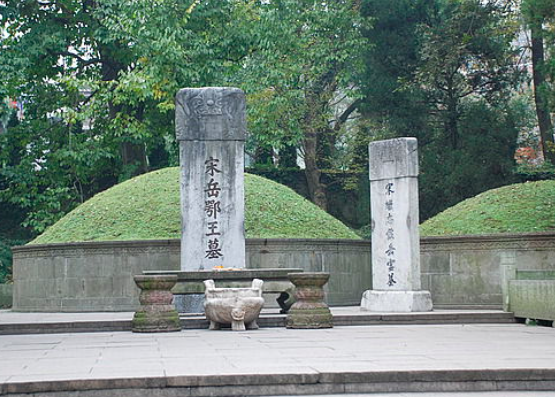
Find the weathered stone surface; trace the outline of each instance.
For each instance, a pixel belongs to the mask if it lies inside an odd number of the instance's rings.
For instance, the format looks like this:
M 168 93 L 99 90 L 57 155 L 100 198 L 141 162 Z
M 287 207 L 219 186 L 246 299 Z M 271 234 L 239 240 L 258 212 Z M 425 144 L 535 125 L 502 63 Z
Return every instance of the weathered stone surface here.
M 132 332 L 148 333 L 180 331 L 181 327 L 178 313 L 172 303 L 173 295 L 170 290 L 175 284 L 178 278 L 174 275 L 136 275 L 134 278 L 136 284 L 141 290 L 139 298 L 141 305 L 139 309 L 135 313 L 132 322 Z
M 244 144 L 246 127 L 245 116 L 245 94 L 237 88 L 188 88 L 179 91 L 176 98 L 176 133 L 180 148 L 182 229 L 181 270 L 196 270 L 211 269 L 215 266 L 238 268 L 245 268 L 244 197 Z
M 206 287 L 204 304 L 206 317 L 210 322 L 209 328 L 212 330 L 220 329 L 222 325 L 231 325 L 232 330 L 237 331 L 243 331 L 246 329 L 259 329 L 256 321 L 264 304 L 264 300 L 262 296 L 263 281 L 259 279 L 253 279 L 251 288 L 216 288 L 213 280 L 206 280 L 204 283 Z
M 0 308 L 7 308 L 12 306 L 13 288 L 13 284 L 0 284 Z
M 415 138 L 401 138 L 375 142 L 369 145 L 372 229 L 372 290 L 365 291 L 361 304 L 362 310 L 403 312 L 410 311 L 428 311 L 432 309 L 432 302 L 430 293 L 421 289 L 419 221 L 418 198 L 418 165 L 417 142 Z M 409 292 L 413 291 L 420 291 L 416 294 Z
M 180 270 L 180 241 L 175 239 L 152 241 L 82 242 L 78 243 L 41 245 L 28 245 L 14 248 L 14 310 L 30 312 L 60 312 L 135 311 L 138 307 L 139 291 L 132 280 L 133 275 L 149 270 Z M 431 292 L 435 306 L 452 307 L 475 307 L 502 308 L 502 298 L 500 264 L 514 264 L 519 269 L 550 270 L 555 262 L 555 232 L 527 234 L 438 237 L 422 237 L 421 244 L 422 286 Z M 324 288 L 329 305 L 355 305 L 360 303 L 362 294 L 372 282 L 370 248 L 370 241 L 341 240 L 274 239 L 247 239 L 247 268 L 299 267 L 305 271 L 328 271 L 332 275 Z M 76 297 L 69 296 L 68 281 L 74 279 L 80 280 L 82 292 Z M 40 273 L 48 276 L 38 279 Z
M 324 301 L 325 294 L 323 288 L 330 278 L 330 274 L 321 272 L 319 273 L 290 273 L 289 278 L 296 288 L 295 295 L 296 302 L 292 305 L 287 314 L 286 325 L 287 328 L 301 328 L 305 329 L 320 328 L 329 328 L 333 327 L 333 319 L 328 306 Z
M 133 276 L 147 270 L 180 270 L 180 240 L 172 240 L 87 242 L 61 244 L 31 245 L 14 248 L 14 311 L 68 312 L 85 311 L 137 311 L 139 291 L 133 281 Z M 328 270 L 334 275 L 325 287 L 329 304 L 344 305 L 358 305 L 362 293 L 371 281 L 370 246 L 368 241 L 350 240 L 268 239 L 248 239 L 247 244 L 247 268 L 259 269 L 272 268 L 290 268 L 292 264 L 305 271 L 319 271 Z M 76 296 L 70 295 L 69 283 L 81 289 Z M 50 275 L 39 279 L 39 268 Z M 200 295 L 204 291 L 201 284 Z
M 555 308 L 553 304 L 555 300 L 555 280 L 514 280 L 509 283 L 509 310 L 514 313 L 515 317 L 526 318 L 551 321 L 555 320 Z
M 176 135 L 178 141 L 188 140 L 193 141 L 221 141 L 225 140 L 232 141 L 245 141 L 246 129 L 245 107 L 246 103 L 244 92 L 238 88 L 218 87 L 212 88 L 187 88 L 180 90 L 176 96 Z
M 303 269 L 297 268 L 289 268 L 277 269 L 266 268 L 264 269 L 244 269 L 228 271 L 222 270 L 186 271 L 146 271 L 142 274 L 151 275 L 177 275 L 177 283 L 172 289 L 173 295 L 180 294 L 186 295 L 191 294 L 203 294 L 206 288 L 204 280 L 214 280 L 219 288 L 250 288 L 252 285 L 252 280 L 256 278 L 264 280 L 264 292 L 275 293 L 280 293 L 291 288 L 292 284 L 288 278 L 288 274 L 294 272 L 303 272 Z
M 362 297 L 361 306 L 366 310 L 374 312 L 428 312 L 432 306 L 431 296 L 428 291 L 387 291 L 369 290 L 364 292 Z
M 515 265 L 504 265 L 501 270 L 502 276 L 503 308 L 506 311 L 513 312 L 515 317 L 538 320 L 546 320 L 551 321 L 555 320 L 555 308 L 553 305 L 555 298 L 555 271 L 551 270 L 544 271 L 538 270 L 518 270 Z

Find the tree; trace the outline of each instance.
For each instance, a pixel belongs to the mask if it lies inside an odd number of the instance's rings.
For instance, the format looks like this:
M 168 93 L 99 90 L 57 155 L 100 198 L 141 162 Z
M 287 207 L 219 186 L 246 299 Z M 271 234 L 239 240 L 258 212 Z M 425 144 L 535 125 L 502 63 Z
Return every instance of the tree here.
M 555 22 L 555 2 L 548 0 L 524 0 L 522 3 L 522 13 L 525 21 L 530 31 L 531 39 L 531 54 L 534 94 L 534 99 L 536 107 L 536 112 L 542 144 L 542 150 L 545 158 L 555 165 L 555 145 L 553 125 L 551 118 L 550 111 L 554 110 L 554 105 L 549 105 L 549 92 L 553 90 L 548 80 L 548 76 L 552 76 L 551 85 L 555 76 L 554 68 L 550 69 L 546 54 L 545 42 L 549 35 L 546 23 L 550 21 L 551 23 Z M 551 38 L 551 43 L 553 47 L 553 38 Z
M 412 136 L 424 139 L 423 133 L 426 129 L 427 110 L 423 89 L 417 85 L 407 87 L 406 83 L 415 79 L 416 71 L 420 64 L 419 49 L 421 38 L 418 28 L 429 21 L 435 11 L 436 4 L 435 0 L 398 0 L 385 2 L 378 0 L 366 0 L 362 2 L 361 14 L 373 20 L 372 26 L 364 30 L 363 34 L 372 45 L 363 49 L 365 60 L 364 75 L 361 82 L 364 99 L 361 108 L 362 113 L 371 123 L 372 134 L 381 137 Z M 367 147 L 361 151 L 367 154 Z
M 506 9 L 492 0 L 485 2 L 474 0 L 445 1 L 431 22 L 421 27 L 422 41 L 420 51 L 421 62 L 415 75 L 415 80 L 408 85 L 416 84 L 423 88 L 427 96 L 426 100 L 431 107 L 430 115 L 441 124 L 443 133 L 447 135 L 452 149 L 456 150 L 459 146 L 460 135 L 459 128 L 461 114 L 460 105 L 466 98 L 473 99 L 482 98 L 492 105 L 504 100 L 511 89 L 516 87 L 519 75 L 515 65 L 516 53 L 510 46 L 515 34 L 515 30 L 505 17 Z
M 25 117 L 17 127 L 11 128 L 1 137 L 0 160 L 0 200 L 20 206 L 28 211 L 27 225 L 40 232 L 78 202 L 120 180 L 147 170 L 152 162 L 162 167 L 170 162 L 175 149 L 169 148 L 174 140 L 173 115 L 173 97 L 180 87 L 217 84 L 229 70 L 237 67 L 236 59 L 243 56 L 248 43 L 235 27 L 245 7 L 243 1 L 105 0 L 64 0 L 54 1 L 6 0 L 0 3 L 0 15 L 3 25 L 0 41 L 0 74 L 4 77 L 0 84 L 0 97 L 20 98 L 25 108 Z
M 248 94 L 250 109 L 249 114 L 250 130 L 254 137 L 256 146 L 271 147 L 280 152 L 299 145 L 304 159 L 307 184 L 311 200 L 325 210 L 327 202 L 325 185 L 322 180 L 322 169 L 329 165 L 329 158 L 333 155 L 337 136 L 358 105 L 356 89 L 357 72 L 363 68 L 359 50 L 366 44 L 359 32 L 366 22 L 359 16 L 359 3 L 354 0 L 326 1 L 302 0 L 278 0 L 258 3 L 257 15 L 250 34 L 254 39 L 253 49 L 244 64 L 244 69 L 235 78 Z M 336 102 L 343 97 L 353 98 L 339 114 L 335 115 Z
M 364 84 L 365 100 L 364 115 L 370 118 L 372 139 L 399 136 L 415 136 L 419 139 L 421 158 L 421 210 L 423 220 L 469 196 L 510 181 L 513 151 L 516 140 L 518 120 L 510 103 L 511 93 L 519 81 L 519 73 L 515 65 L 515 54 L 511 44 L 516 32 L 510 9 L 505 3 L 473 0 L 437 0 L 410 2 L 396 0 L 386 5 L 394 11 L 390 14 L 385 6 L 374 0 L 367 0 L 363 9 L 375 16 L 375 29 L 367 31 L 366 35 L 374 46 L 368 53 L 368 69 Z M 485 154 L 482 148 L 497 148 Z M 475 122 L 475 117 L 480 117 L 481 126 Z

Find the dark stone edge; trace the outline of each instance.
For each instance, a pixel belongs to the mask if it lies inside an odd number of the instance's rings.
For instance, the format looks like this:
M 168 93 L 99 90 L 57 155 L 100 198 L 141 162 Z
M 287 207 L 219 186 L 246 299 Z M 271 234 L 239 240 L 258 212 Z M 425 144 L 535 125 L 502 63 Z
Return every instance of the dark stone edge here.
M 172 248 L 179 249 L 180 245 L 180 239 L 164 239 L 160 240 L 145 240 L 77 242 L 42 244 L 31 244 L 12 247 L 13 253 L 48 250 L 81 249 L 112 248 L 134 248 L 171 246 Z M 475 235 L 441 236 L 429 236 L 421 237 L 420 242 L 424 249 L 427 246 L 436 244 L 459 243 L 506 243 L 524 241 L 551 241 L 555 242 L 555 232 L 541 232 L 537 233 L 499 234 Z M 351 246 L 370 247 L 370 240 L 346 239 L 312 239 L 280 238 L 265 239 L 263 238 L 247 238 L 246 241 L 247 246 L 270 245 L 295 245 L 314 244 L 326 246 Z
M 492 313 L 409 313 L 385 314 L 373 313 L 354 315 L 333 315 L 333 326 L 358 326 L 381 325 L 416 324 L 460 324 L 483 323 L 512 323 L 516 321 L 513 314 L 500 312 Z M 96 332 L 129 332 L 132 328 L 132 320 L 58 322 L 46 323 L 22 323 L 0 324 L 0 335 L 44 334 L 61 333 Z M 201 315 L 194 316 L 180 315 L 182 329 L 208 329 L 209 322 Z M 286 316 L 282 314 L 269 314 L 259 318 L 258 323 L 261 328 L 270 328 L 285 327 Z
M 364 392 L 387 391 L 405 392 L 414 391 L 462 391 L 511 390 L 544 390 L 552 387 L 555 382 L 555 369 L 541 369 L 498 369 L 393 371 L 322 373 L 262 374 L 220 375 L 130 378 L 72 380 L 6 383 L 0 384 L 0 395 L 36 393 L 47 393 L 82 392 L 78 395 L 89 395 L 86 391 L 95 391 L 94 395 L 99 395 L 98 391 L 145 390 L 158 389 L 157 395 L 163 395 L 163 389 L 168 389 L 168 395 L 177 388 L 186 388 L 192 396 L 209 396 L 254 395 L 263 391 L 267 394 L 282 394 L 290 389 L 290 394 L 298 394 L 302 390 L 324 393 L 331 389 L 341 392 Z
M 178 249 L 180 248 L 180 239 L 165 239 L 161 240 L 139 240 L 117 241 L 97 241 L 75 242 L 60 243 L 40 244 L 30 244 L 12 247 L 13 253 L 49 250 L 82 249 L 115 248 L 132 248 L 155 247 L 164 247 L 168 246 Z M 369 245 L 369 240 L 347 239 L 294 239 L 296 238 L 255 239 L 247 238 L 246 241 L 247 246 L 266 245 L 276 244 L 293 245 L 315 244 L 327 246 L 358 245 L 365 247 Z
M 468 243 L 477 242 L 488 242 L 492 243 L 497 242 L 507 242 L 527 240 L 546 240 L 550 241 L 555 239 L 555 232 L 535 232 L 533 233 L 505 233 L 493 234 L 471 235 L 460 235 L 438 236 L 421 236 L 421 244 L 455 243 L 460 242 Z

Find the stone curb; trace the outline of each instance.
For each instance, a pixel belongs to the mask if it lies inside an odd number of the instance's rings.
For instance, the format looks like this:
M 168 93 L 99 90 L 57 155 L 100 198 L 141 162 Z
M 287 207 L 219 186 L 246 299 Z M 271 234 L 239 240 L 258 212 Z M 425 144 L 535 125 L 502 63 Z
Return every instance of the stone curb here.
M 0 324 L 0 335 L 42 334 L 71 333 L 108 332 L 131 331 L 131 320 L 115 320 L 113 321 L 107 320 L 105 321 L 90 321 L 68 322 L 55 322 L 33 323 L 24 323 Z
M 512 313 L 504 313 L 500 312 L 492 313 L 439 313 L 386 314 L 362 314 L 354 315 L 346 314 L 333 316 L 333 322 L 335 326 L 393 325 L 408 324 L 460 324 L 483 323 L 514 323 L 515 320 Z M 108 332 L 131 331 L 131 320 L 56 322 L 0 324 L 0 335 L 39 334 L 94 332 Z M 263 328 L 270 328 L 285 327 L 285 315 L 279 314 L 264 314 L 259 318 L 258 325 Z M 181 324 L 183 329 L 208 329 L 209 322 L 202 316 L 181 316 Z
M 478 391 L 517 390 L 552 390 L 555 385 L 555 369 L 486 369 L 484 370 L 446 370 L 324 373 L 278 374 L 263 374 L 186 376 L 120 379 L 101 379 L 8 383 L 0 384 L 0 395 L 15 397 L 25 396 L 66 397 L 77 395 L 81 397 L 113 397 L 125 395 L 136 396 L 172 397 L 179 396 L 204 397 L 324 394 L 388 392 Z

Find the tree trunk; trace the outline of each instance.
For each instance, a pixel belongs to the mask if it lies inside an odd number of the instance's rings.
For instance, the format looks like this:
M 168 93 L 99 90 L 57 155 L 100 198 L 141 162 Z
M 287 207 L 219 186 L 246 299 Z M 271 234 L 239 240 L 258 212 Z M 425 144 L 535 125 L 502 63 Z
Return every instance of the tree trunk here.
M 274 166 L 273 159 L 273 152 L 272 147 L 262 146 L 257 146 L 254 154 L 253 165 L 256 166 Z
M 541 90 L 542 86 L 545 82 L 545 77 L 543 69 L 544 65 L 544 53 L 543 30 L 541 21 L 534 21 L 530 24 L 532 47 L 532 62 L 533 72 L 534 96 L 539 129 L 542 142 L 542 148 L 544 159 L 548 160 L 555 165 L 555 157 L 553 127 L 546 98 Z
M 126 171 L 129 172 L 129 176 L 136 176 L 148 172 L 148 166 L 146 156 L 146 149 L 144 144 L 138 144 L 130 142 L 122 142 L 120 146 L 122 157 L 122 161 L 123 165 L 127 167 Z
M 297 146 L 286 146 L 281 148 L 279 152 L 279 162 L 278 164 L 279 168 L 298 168 L 297 161 Z
M 453 151 L 459 149 L 459 139 L 458 122 L 459 116 L 458 99 L 455 95 L 455 90 L 453 89 L 451 84 L 449 84 L 449 95 L 447 101 L 447 106 L 446 110 L 447 114 L 446 127 L 449 137 Z
M 318 135 L 316 131 L 312 130 L 305 133 L 305 137 L 303 141 L 304 150 L 305 172 L 307 183 L 307 185 L 311 201 L 324 210 L 327 210 L 327 201 L 326 192 L 324 186 L 320 181 L 321 175 L 321 171 L 317 163 L 317 145 Z
M 129 176 L 134 176 L 142 174 L 148 171 L 148 164 L 145 145 L 127 141 L 120 142 L 121 157 L 125 172 L 129 172 Z M 119 72 L 125 69 L 125 65 L 116 60 L 113 54 L 118 53 L 118 48 L 113 49 L 103 46 L 100 50 L 102 61 L 102 77 L 103 81 L 117 81 Z M 114 119 L 118 113 L 122 111 L 122 106 L 109 102 L 109 115 L 110 119 Z M 141 118 L 144 109 L 135 109 Z

